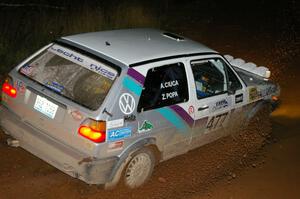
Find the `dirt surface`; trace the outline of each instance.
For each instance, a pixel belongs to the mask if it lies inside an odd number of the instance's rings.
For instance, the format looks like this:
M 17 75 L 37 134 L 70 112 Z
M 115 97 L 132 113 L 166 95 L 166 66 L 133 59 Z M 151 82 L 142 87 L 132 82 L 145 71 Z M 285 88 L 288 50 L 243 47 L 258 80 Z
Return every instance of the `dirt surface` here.
M 252 198 L 266 199 L 270 198 L 275 199 L 289 198 L 294 199 L 300 198 L 300 193 L 299 189 L 300 185 L 300 155 L 299 157 L 300 150 L 299 146 L 300 142 L 300 136 L 299 119 L 289 119 L 281 117 L 273 117 L 273 137 L 277 142 L 267 146 L 259 158 L 254 161 L 250 167 L 244 169 L 237 173 L 236 179 L 230 180 L 224 179 L 216 183 L 212 189 L 204 194 L 194 196 L 189 199 L 237 199 L 241 198 L 246 199 L 254 199 Z

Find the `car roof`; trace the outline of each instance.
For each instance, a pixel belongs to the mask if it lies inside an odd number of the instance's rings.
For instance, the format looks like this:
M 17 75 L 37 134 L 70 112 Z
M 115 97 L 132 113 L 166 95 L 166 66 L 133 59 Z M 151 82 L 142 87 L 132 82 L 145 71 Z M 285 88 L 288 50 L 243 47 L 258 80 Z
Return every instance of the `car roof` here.
M 62 39 L 97 52 L 120 62 L 126 65 L 130 65 L 168 57 L 189 55 L 193 54 L 210 53 L 215 53 L 217 52 L 209 48 L 204 45 L 186 38 L 164 31 L 153 29 L 124 29 L 122 30 L 117 30 L 105 31 L 86 33 L 63 37 Z

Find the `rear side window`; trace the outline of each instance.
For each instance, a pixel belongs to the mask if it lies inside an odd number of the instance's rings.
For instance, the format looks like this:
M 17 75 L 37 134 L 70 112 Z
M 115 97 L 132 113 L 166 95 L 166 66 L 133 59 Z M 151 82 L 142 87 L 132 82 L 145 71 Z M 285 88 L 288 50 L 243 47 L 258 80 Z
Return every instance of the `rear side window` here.
M 152 109 L 171 105 L 176 104 L 183 102 L 188 101 L 188 88 L 185 68 L 183 63 L 178 63 L 172 64 L 153 68 L 148 71 L 145 81 L 144 88 L 142 92 L 138 107 L 138 111 L 144 111 Z
M 79 104 L 92 110 L 96 110 L 102 103 L 113 83 L 117 75 L 117 72 L 109 66 L 76 52 L 58 45 L 54 45 L 49 48 L 20 68 L 19 72 L 31 79 L 43 85 L 53 91 Z

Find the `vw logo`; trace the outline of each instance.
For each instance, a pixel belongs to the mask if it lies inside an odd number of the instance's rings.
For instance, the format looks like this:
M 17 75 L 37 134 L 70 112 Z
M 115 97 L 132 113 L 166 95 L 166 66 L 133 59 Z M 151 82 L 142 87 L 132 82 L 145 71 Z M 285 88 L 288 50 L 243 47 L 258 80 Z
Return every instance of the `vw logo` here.
M 132 113 L 133 113 L 133 112 L 135 108 L 135 100 L 133 96 L 128 93 L 123 93 L 120 97 L 119 101 L 119 105 L 120 109 L 124 114 L 128 115 Z

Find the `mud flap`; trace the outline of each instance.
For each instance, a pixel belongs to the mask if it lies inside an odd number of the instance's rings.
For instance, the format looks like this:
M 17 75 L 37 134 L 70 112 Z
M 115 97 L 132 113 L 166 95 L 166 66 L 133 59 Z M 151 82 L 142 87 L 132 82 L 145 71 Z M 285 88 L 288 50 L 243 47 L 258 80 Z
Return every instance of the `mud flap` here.
M 78 163 L 82 168 L 83 169 L 82 176 L 80 175 L 79 174 L 78 178 L 84 181 L 89 184 L 103 184 L 110 180 L 109 179 L 111 172 L 114 167 L 114 166 L 118 161 L 118 157 L 113 157 L 115 158 L 104 159 L 98 160 L 94 159 L 86 158 Z M 87 159 L 91 160 L 87 162 Z

